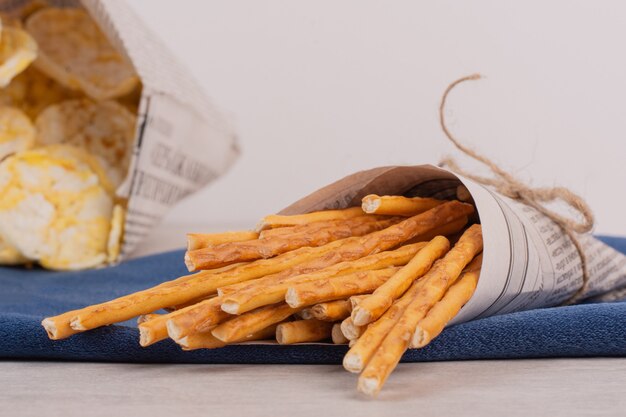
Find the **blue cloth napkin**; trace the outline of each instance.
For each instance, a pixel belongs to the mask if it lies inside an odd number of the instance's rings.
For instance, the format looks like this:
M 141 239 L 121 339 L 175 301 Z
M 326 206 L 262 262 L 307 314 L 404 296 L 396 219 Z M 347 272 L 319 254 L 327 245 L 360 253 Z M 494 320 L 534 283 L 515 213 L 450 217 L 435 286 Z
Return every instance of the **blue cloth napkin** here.
M 300 345 L 290 346 L 268 345 L 240 345 L 211 350 L 183 352 L 170 339 L 142 349 L 138 343 L 138 332 L 132 322 L 101 328 L 58 341 L 50 341 L 40 323 L 42 318 L 103 301 L 158 284 L 186 273 L 182 260 L 184 252 L 176 251 L 129 261 L 115 267 L 97 270 L 76 272 L 54 272 L 0 267 L 0 359 L 49 360 L 155 363 L 230 363 L 333 364 L 340 363 L 347 347 L 331 345 Z M 584 304 L 566 307 L 540 309 L 486 318 L 448 328 L 432 343 L 422 350 L 409 350 L 402 360 L 407 362 L 450 360 L 564 357 L 626 356 L 626 301 L 610 303 Z M 626 238 L 602 237 L 603 241 L 626 254 Z

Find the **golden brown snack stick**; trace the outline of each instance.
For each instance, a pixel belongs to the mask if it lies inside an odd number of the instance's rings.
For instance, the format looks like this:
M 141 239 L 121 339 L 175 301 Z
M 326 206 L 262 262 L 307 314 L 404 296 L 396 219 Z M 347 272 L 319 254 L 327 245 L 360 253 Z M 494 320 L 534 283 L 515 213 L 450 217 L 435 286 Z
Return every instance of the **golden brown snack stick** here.
M 197 298 L 178 305 L 166 308 L 165 309 L 166 311 L 171 312 L 177 311 L 190 306 L 197 304 L 201 302 L 215 297 L 219 295 L 217 294 L 210 294 L 212 295 L 199 297 Z
M 357 219 L 352 219 L 344 221 L 334 221 L 335 225 L 330 227 L 315 229 L 310 231 L 304 230 L 293 234 L 274 236 L 264 239 L 260 239 L 243 242 L 226 243 L 215 247 L 188 251 L 185 255 L 185 263 L 190 271 L 219 267 L 233 263 L 273 257 L 302 247 L 319 247 L 338 240 L 354 236 L 362 236 L 388 227 L 398 222 L 394 218 L 377 221 L 361 221 Z
M 334 252 L 343 255 L 353 252 L 361 252 L 363 256 L 390 248 L 423 233 L 473 212 L 473 206 L 453 201 L 441 205 L 421 214 L 405 220 L 378 232 L 363 236 L 337 241 L 321 247 L 313 248 L 306 247 L 280 255 L 274 258 L 252 262 L 222 272 L 204 271 L 167 282 L 155 287 L 106 302 L 45 319 L 42 323 L 51 338 L 63 338 L 82 331 L 122 321 L 163 308 L 184 303 L 200 297 L 212 295 L 218 288 L 287 270 L 301 264 L 315 263 L 320 256 Z
M 213 336 L 226 343 L 231 343 L 244 337 L 247 335 L 258 331 L 273 324 L 278 323 L 301 310 L 297 308 L 292 308 L 285 303 L 261 308 L 233 318 L 219 325 L 212 330 Z
M 341 324 L 339 323 L 334 323 L 331 332 L 331 338 L 333 342 L 333 344 L 347 344 L 350 340 L 346 338 L 341 329 Z
M 287 276 L 269 276 L 249 283 L 242 290 L 226 295 L 221 308 L 232 314 L 240 314 L 258 307 L 283 301 L 289 287 L 297 284 L 328 279 L 361 271 L 381 269 L 392 266 L 405 265 L 420 249 L 424 247 L 426 243 L 418 243 L 411 245 L 407 245 L 393 251 L 386 251 L 367 256 L 356 260 L 337 263 L 326 268 L 306 274 Z M 344 257 L 339 251 L 329 257 L 333 262 Z M 357 251 L 351 251 L 346 253 L 350 257 L 358 256 L 361 252 Z
M 472 225 L 463 235 L 451 251 L 422 279 L 423 283 L 417 294 L 409 304 L 396 324 L 389 332 L 359 377 L 357 389 L 368 395 L 374 395 L 379 392 L 389 375 L 397 365 L 409 345 L 417 325 L 431 307 L 442 298 L 444 292 L 458 277 L 467 264 L 482 250 L 482 237 L 480 225 Z
M 191 289 L 184 283 L 200 281 L 213 276 L 231 276 L 225 272 L 239 272 L 233 270 L 240 266 L 248 265 L 250 263 L 244 263 L 214 270 L 201 272 L 184 276 L 174 280 L 166 282 L 147 290 L 132 294 L 107 302 L 72 311 L 56 316 L 47 318 L 42 321 L 42 325 L 52 340 L 62 339 L 83 331 L 82 329 L 73 329 L 70 322 L 74 318 L 83 314 L 95 314 L 98 320 L 102 320 L 103 324 L 94 325 L 92 328 L 127 320 L 142 314 L 147 314 L 162 308 L 170 308 L 164 303 L 168 300 L 160 298 L 158 294 L 169 291 L 169 286 L 179 286 Z M 240 268 L 243 278 L 256 268 Z M 260 275 L 264 274 L 263 265 L 258 265 Z M 177 298 L 184 296 L 185 292 L 176 293 Z M 184 302 L 197 301 L 193 298 L 187 298 Z M 138 312 L 127 312 L 128 306 Z M 145 298 L 149 301 L 144 303 L 140 302 Z M 157 294 L 153 299 L 150 294 Z M 206 294 L 201 298 L 207 298 Z M 234 276 L 241 276 L 235 273 Z M 158 302 L 160 300 L 165 302 Z
M 361 216 L 359 216 L 347 219 L 339 219 L 319 221 L 293 226 L 280 227 L 272 229 L 267 229 L 260 232 L 259 237 L 261 239 L 265 239 L 280 236 L 287 236 L 303 232 L 310 233 L 323 229 L 330 228 L 335 228 L 342 225 L 349 225 L 350 227 L 354 227 L 360 224 L 386 220 L 392 220 L 396 223 L 404 219 L 401 217 L 396 217 L 373 215 L 368 215 L 361 212 Z
M 409 263 L 402 268 L 369 296 L 360 301 L 359 305 L 352 311 L 351 316 L 355 325 L 362 326 L 378 319 L 392 304 L 394 300 L 398 298 L 406 291 L 413 281 L 424 275 L 431 267 L 435 261 L 446 253 L 450 247 L 449 241 L 444 236 L 438 236 L 433 239 L 421 250 L 417 253 Z
M 456 195 L 458 200 L 465 202 L 472 202 L 473 200 L 471 194 L 467 188 L 463 185 L 459 185 L 456 190 Z
M 312 309 L 310 308 L 305 308 L 295 315 L 297 316 L 304 320 L 307 320 L 315 318 L 313 316 Z
M 463 218 L 474 212 L 473 206 L 455 201 L 450 201 L 425 212 L 409 218 L 383 230 L 359 237 L 355 237 L 333 242 L 321 247 L 330 256 L 341 256 L 351 260 L 390 249 L 418 236 L 423 235 L 456 220 Z M 225 295 L 232 290 L 221 286 Z M 248 287 L 249 283 L 240 285 Z M 241 286 L 237 286 L 237 290 L 241 289 Z M 308 248 L 312 250 L 321 248 Z
M 165 314 L 140 323 L 138 326 L 140 337 L 139 343 L 142 347 L 146 347 L 162 340 L 166 339 L 168 335 L 167 330 L 165 325 L 166 321 L 166 314 Z
M 439 227 L 432 230 L 423 234 L 419 235 L 412 239 L 407 243 L 421 242 L 433 240 L 432 239 L 437 236 L 449 236 L 461 232 L 468 222 L 468 217 L 463 217 Z
M 421 289 L 424 279 L 414 282 L 407 292 L 389 308 L 381 318 L 369 325 L 364 333 L 345 356 L 343 362 L 344 368 L 349 371 L 358 373 L 362 371 L 376 351 L 389 332 L 400 318 L 409 304 L 410 304 Z M 466 271 L 480 269 L 480 261 L 483 255 L 479 255 L 467 266 Z M 434 268 L 442 261 L 436 261 Z
M 287 275 L 304 273 L 316 268 L 317 263 L 327 254 L 335 252 L 342 243 L 338 241 L 321 247 L 313 248 L 303 248 L 269 259 L 229 266 L 214 270 L 202 271 L 163 283 L 157 286 L 106 302 L 45 319 L 41 322 L 51 338 L 56 339 L 64 338 L 82 331 L 122 321 L 174 305 L 181 305 L 213 295 L 217 288 L 284 271 Z M 71 319 L 75 319 L 75 329 L 70 326 Z
M 348 317 L 342 321 L 340 325 L 340 328 L 344 336 L 349 340 L 355 340 L 359 338 L 363 333 L 366 329 L 366 326 L 359 326 L 355 325 L 350 317 Z
M 340 241 L 336 241 L 324 246 L 316 248 L 302 248 L 297 251 L 307 250 L 312 252 L 315 251 L 318 253 L 312 253 L 300 263 L 288 269 L 275 273 L 269 273 L 262 277 L 254 279 L 242 281 L 219 287 L 216 292 L 221 296 L 232 294 L 246 288 L 253 286 L 268 286 L 276 283 L 281 282 L 290 277 L 311 273 L 353 258 L 357 258 L 367 255 L 355 250 L 345 253 L 345 248 L 352 248 L 358 241 L 358 237 L 344 239 Z M 270 261 L 287 255 L 292 252 L 276 257 L 265 261 Z
M 351 305 L 349 300 L 336 300 L 334 301 L 326 302 L 314 305 L 309 309 L 304 310 L 310 310 L 313 318 L 320 320 L 332 322 L 342 320 L 350 316 Z
M 58 340 L 63 339 L 80 332 L 81 331 L 73 329 L 70 325 L 70 321 L 79 310 L 74 310 L 53 317 L 49 317 L 42 320 L 41 324 L 47 332 L 49 339 L 54 340 Z
M 231 317 L 222 311 L 220 307 L 221 300 L 218 296 L 209 299 L 187 307 L 156 317 L 148 323 L 144 323 L 139 326 L 140 334 L 140 346 L 146 347 L 169 337 L 176 341 L 189 334 L 197 332 L 195 328 L 203 324 L 207 327 L 213 327 L 219 323 Z
M 223 347 L 227 345 L 227 344 L 213 336 L 209 330 L 205 332 L 199 332 L 191 334 L 180 339 L 177 343 L 181 346 L 183 350 L 187 351 L 199 349 L 210 349 Z M 273 339 L 275 336 L 277 323 L 257 332 L 247 335 L 241 340 L 236 341 L 235 343 L 260 340 Z
M 298 274 L 288 274 L 284 272 L 270 275 L 257 279 L 234 284 L 218 288 L 218 295 L 230 295 L 235 293 L 254 292 L 261 288 L 265 288 L 289 282 L 296 282 L 341 275 L 361 270 L 374 269 L 379 269 L 389 266 L 405 265 L 415 253 L 425 246 L 427 242 L 419 242 L 415 244 L 405 245 L 393 250 L 377 251 L 367 251 L 361 246 L 356 245 L 358 241 L 351 241 L 322 256 L 309 264 L 311 268 L 304 269 Z M 308 279 L 303 275 L 309 275 Z
M 270 228 L 299 225 L 311 223 L 320 221 L 348 219 L 356 217 L 363 216 L 364 214 L 360 207 L 352 207 L 352 208 L 337 210 L 327 210 L 321 211 L 298 215 L 268 215 L 262 219 L 256 229 L 257 231 L 261 231 Z
M 375 214 L 401 216 L 412 216 L 424 212 L 445 202 L 446 201 L 430 198 L 425 198 L 417 197 L 411 198 L 400 196 L 380 196 L 373 194 L 365 196 L 362 200 L 362 211 L 369 214 Z
M 268 229 L 264 230 L 259 233 L 259 238 L 263 239 L 271 237 L 278 236 L 287 235 L 295 232 L 296 230 L 296 226 L 288 226 L 284 227 L 279 227 L 272 229 Z
M 164 318 L 167 335 L 177 342 L 182 338 L 190 334 L 200 331 L 205 331 L 232 317 L 221 309 L 222 297 L 216 297 L 169 314 Z
M 475 290 L 479 277 L 480 269 L 474 269 L 464 272 L 458 280 L 447 290 L 442 299 L 431 308 L 423 319 L 418 323 L 409 347 L 412 348 L 422 348 L 428 344 L 442 332 L 445 327 L 458 313 L 463 306 L 472 296 Z
M 231 231 L 233 232 L 214 233 L 210 234 L 196 233 L 187 233 L 187 239 L 188 245 L 186 250 L 193 250 L 217 246 L 226 243 L 239 242 L 259 239 L 259 233 L 252 231 Z
M 280 324 L 276 327 L 276 339 L 278 343 L 283 345 L 290 344 L 312 342 L 316 342 L 330 338 L 333 323 L 313 319 L 308 320 L 303 320 L 288 322 Z
M 137 324 L 139 325 L 148 321 L 152 320 L 162 315 L 159 314 L 144 314 L 137 317 Z
M 437 230 L 447 224 L 466 217 L 475 211 L 473 206 L 455 201 L 450 201 L 425 212 L 409 218 L 385 229 L 359 237 L 354 237 L 331 243 L 321 247 L 327 249 L 327 256 L 343 257 L 343 260 L 352 260 L 387 250 L 416 237 L 423 236 Z M 225 295 L 252 285 L 250 282 L 220 287 Z M 266 284 L 275 277 L 267 277 L 254 282 L 257 284 Z
M 376 246 L 368 246 L 362 245 L 362 237 L 353 237 L 342 240 L 333 242 L 327 245 L 316 248 L 302 248 L 297 251 L 309 251 L 310 255 L 300 263 L 288 269 L 275 273 L 269 273 L 262 277 L 256 279 L 242 280 L 242 281 L 219 287 L 217 292 L 219 296 L 233 294 L 242 290 L 254 288 L 254 292 L 259 288 L 268 287 L 272 285 L 283 283 L 292 278 L 301 275 L 312 273 L 334 265 L 341 269 L 341 273 L 347 273 L 352 271 L 345 271 L 338 264 L 365 257 L 371 253 L 375 253 L 379 252 Z M 268 262 L 290 254 L 291 252 L 265 261 Z M 423 248 L 424 243 L 420 243 Z M 283 294 L 277 302 L 282 298 Z
M 355 309 L 362 300 L 366 298 L 370 294 L 362 294 L 364 295 L 359 295 L 351 296 L 349 299 L 350 303 L 351 311 Z
M 344 356 L 343 363 L 344 368 L 349 371 L 355 373 L 360 373 L 376 351 L 389 332 L 400 318 L 407 307 L 418 292 L 422 285 L 422 281 L 415 281 L 402 297 L 395 302 L 378 320 L 370 324 L 354 344 L 350 346 L 348 353 Z
M 223 311 L 217 311 L 221 302 L 221 309 L 224 310 L 224 304 L 228 302 L 228 296 L 222 296 L 220 300 L 216 300 L 207 303 L 203 302 L 189 308 L 172 317 L 171 323 L 168 325 L 170 337 L 176 340 L 200 328 L 205 329 L 229 318 L 228 314 Z M 399 263 L 405 263 L 420 249 L 424 247 L 425 243 L 408 245 L 397 250 L 373 255 L 368 259 L 362 258 L 359 265 L 368 269 L 377 267 L 381 268 Z M 296 278 L 301 279 L 306 277 L 323 279 L 335 274 L 351 272 L 354 265 L 343 265 L 339 264 L 323 272 L 297 276 Z M 273 304 L 282 301 L 289 284 L 287 282 L 278 297 L 265 304 Z M 266 289 L 260 285 L 258 290 L 253 291 L 254 294 L 267 294 Z M 287 279 L 285 274 L 275 274 L 283 279 Z M 304 310 L 299 313 L 305 318 Z M 245 311 L 253 310 L 257 305 Z
M 344 275 L 328 280 L 321 280 L 296 284 L 289 287 L 285 295 L 285 300 L 290 306 L 295 308 L 308 306 L 327 301 L 346 298 L 354 295 L 370 293 L 384 283 L 394 274 L 400 269 L 397 266 L 383 269 L 370 271 L 361 271 L 350 274 Z

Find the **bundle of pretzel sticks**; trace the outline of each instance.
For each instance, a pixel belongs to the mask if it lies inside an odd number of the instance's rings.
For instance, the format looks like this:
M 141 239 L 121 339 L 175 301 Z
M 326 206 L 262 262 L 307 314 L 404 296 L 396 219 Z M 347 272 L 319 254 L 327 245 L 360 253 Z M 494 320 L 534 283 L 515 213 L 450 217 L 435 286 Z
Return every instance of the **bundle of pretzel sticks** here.
M 350 344 L 343 363 L 347 371 L 359 373 L 358 390 L 369 395 L 377 394 L 407 349 L 424 347 L 437 336 L 473 294 L 480 272 L 483 242 L 480 224 L 470 224 L 475 219 L 473 206 L 460 201 L 413 197 L 368 195 L 362 199 L 362 206 L 339 210 L 328 210 L 293 216 L 271 215 L 264 218 L 255 230 L 212 234 L 189 234 L 185 263 L 192 274 L 110 301 L 44 319 L 42 324 L 51 339 L 62 339 L 84 331 L 138 317 L 141 347 L 170 338 L 185 350 L 220 348 L 229 344 L 274 339 L 280 344 L 308 343 L 329 340 L 336 344 Z

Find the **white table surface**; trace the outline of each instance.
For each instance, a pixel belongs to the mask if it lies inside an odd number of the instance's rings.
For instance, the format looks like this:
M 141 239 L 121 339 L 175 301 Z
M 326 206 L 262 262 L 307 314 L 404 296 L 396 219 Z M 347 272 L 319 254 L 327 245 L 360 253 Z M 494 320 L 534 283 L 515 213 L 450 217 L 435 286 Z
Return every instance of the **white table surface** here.
M 47 417 L 134 416 L 315 416 L 450 416 L 626 416 L 626 358 L 588 358 L 579 359 L 499 360 L 401 364 L 391 377 L 380 396 L 375 401 L 365 398 L 356 393 L 356 377 L 337 366 L 317 365 L 200 365 L 122 364 L 0 361 L 0 417 L 25 416 Z M 182 225 L 159 227 L 137 254 L 145 254 L 179 247 L 184 243 L 183 232 L 200 229 Z M 229 227 L 207 227 L 203 230 L 223 230 Z

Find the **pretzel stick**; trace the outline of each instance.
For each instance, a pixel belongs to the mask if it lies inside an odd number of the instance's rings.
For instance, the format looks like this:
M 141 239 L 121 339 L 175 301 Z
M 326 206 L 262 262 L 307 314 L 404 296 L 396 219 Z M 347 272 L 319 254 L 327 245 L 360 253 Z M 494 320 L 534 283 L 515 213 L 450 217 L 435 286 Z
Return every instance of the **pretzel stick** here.
M 409 348 L 422 348 L 428 344 L 441 333 L 447 324 L 455 317 L 466 302 L 470 299 L 474 292 L 479 278 L 480 268 L 477 269 L 467 270 L 461 276 L 447 291 L 441 300 L 432 307 L 425 316 L 418 324 L 410 344 Z
M 355 250 L 355 243 L 366 254 L 393 246 L 445 223 L 467 215 L 473 211 L 472 206 L 456 202 L 449 202 L 380 231 L 366 236 L 339 241 L 317 248 L 306 247 L 280 255 L 272 259 L 260 260 L 231 268 L 227 271 L 218 272 L 204 271 L 177 279 L 146 290 L 135 293 L 107 302 L 72 311 L 61 315 L 44 319 L 42 324 L 52 339 L 64 338 L 79 332 L 122 321 L 163 308 L 184 303 L 205 296 L 213 294 L 217 288 L 283 271 L 302 263 L 310 262 L 323 254 L 337 250 L 347 243 L 347 250 Z
M 274 236 L 264 239 L 260 239 L 243 242 L 226 243 L 212 248 L 199 249 L 186 252 L 185 257 L 185 263 L 190 271 L 214 268 L 230 264 L 235 262 L 250 261 L 263 258 L 268 258 L 303 247 L 318 247 L 334 241 L 354 236 L 360 236 L 389 227 L 398 222 L 394 218 L 385 220 L 373 221 L 357 218 L 344 221 L 332 221 L 332 226 L 285 235 Z
M 305 308 L 295 315 L 297 316 L 304 320 L 309 320 L 315 318 L 313 317 L 312 308 Z
M 199 303 L 206 300 L 216 297 L 218 294 L 213 293 L 212 295 L 199 297 L 194 299 L 178 305 L 165 308 L 166 311 L 171 312 L 177 311 L 182 309 Z
M 333 322 L 335 321 L 342 320 L 350 316 L 351 305 L 349 300 L 338 300 L 334 301 L 326 302 L 314 305 L 310 309 L 313 318 L 320 320 Z
M 365 246 L 359 246 L 357 241 L 351 241 L 311 263 L 317 268 L 308 268 L 300 274 L 288 274 L 282 273 L 270 275 L 254 280 L 230 285 L 218 288 L 218 294 L 232 296 L 233 301 L 245 303 L 248 297 L 256 295 L 258 291 L 279 285 L 288 283 L 309 281 L 337 276 L 362 270 L 380 269 L 390 266 L 404 265 L 422 248 L 426 245 L 425 241 L 415 244 L 402 246 L 396 250 L 382 251 L 372 250 L 373 254 L 367 254 Z M 284 296 L 284 291 L 279 300 Z M 237 301 L 240 296 L 241 300 Z
M 447 289 L 458 277 L 467 264 L 482 250 L 482 237 L 480 225 L 474 225 L 467 230 L 453 248 L 423 279 L 423 284 L 416 296 L 407 307 L 402 316 L 387 335 L 372 358 L 366 366 L 359 378 L 357 387 L 359 391 L 369 395 L 374 395 L 379 392 L 389 375 L 397 365 L 407 348 L 414 334 L 416 326 L 434 304 L 442 298 L 443 294 Z
M 342 262 L 314 272 L 297 276 L 283 277 L 266 277 L 251 283 L 240 291 L 225 296 L 222 309 L 232 314 L 240 314 L 258 307 L 283 301 L 289 287 L 297 284 L 324 280 L 361 271 L 381 269 L 392 266 L 405 265 L 425 244 L 423 243 L 404 246 L 394 251 L 387 251 L 368 256 L 352 261 Z M 347 252 L 350 257 L 357 256 L 359 251 Z M 335 260 L 343 257 L 341 253 L 334 253 Z
M 372 248 L 361 245 L 361 237 L 354 237 L 331 243 L 319 248 L 307 248 L 311 250 L 319 250 L 320 254 L 289 269 L 252 280 L 247 280 L 219 287 L 217 291 L 219 295 L 230 295 L 239 292 L 244 289 L 248 290 L 254 288 L 254 292 L 259 288 L 261 288 L 285 282 L 293 277 L 300 275 L 309 274 L 340 263 L 364 257 L 370 253 L 374 252 L 378 252 L 376 247 Z M 282 297 L 277 302 L 279 302 Z
M 227 345 L 227 344 L 213 336 L 210 331 L 205 332 L 197 332 L 184 337 L 176 342 L 186 351 L 201 349 L 210 349 L 223 347 Z M 240 343 L 250 341 L 265 340 L 275 338 L 277 324 L 273 324 L 257 332 L 252 333 L 246 336 L 242 339 L 233 343 Z
M 429 241 L 438 236 L 443 236 L 447 237 L 455 234 L 461 232 L 468 222 L 468 217 L 466 216 L 459 219 L 446 224 L 432 230 L 432 231 L 419 235 L 407 242 L 408 243 L 421 242 L 425 241 Z
M 109 302 L 71 311 L 52 317 L 45 318 L 41 324 L 47 332 L 50 339 L 55 340 L 59 340 L 84 331 L 81 329 L 75 329 L 71 327 L 71 320 L 78 315 L 88 312 L 99 311 L 98 315 L 104 315 L 107 319 L 112 316 L 115 317 L 113 313 L 106 312 L 109 306 L 117 306 L 120 304 L 130 304 L 137 303 L 137 293 L 135 293 Z M 181 285 L 187 282 L 206 278 L 206 276 L 233 270 L 235 265 L 215 270 L 202 272 L 181 277 L 175 280 L 163 283 L 147 291 L 158 292 L 173 285 Z M 169 308 L 165 303 L 157 303 L 153 308 L 146 306 L 135 314 L 127 314 L 119 318 L 113 318 L 101 325 L 106 325 L 121 321 L 124 321 L 142 314 L 147 314 L 162 308 Z M 100 327 L 99 325 L 90 328 Z M 138 303 L 133 306 L 137 307 Z
M 233 311 L 223 307 L 228 304 L 229 297 L 223 296 L 218 300 L 211 302 L 202 302 L 181 311 L 176 315 L 170 315 L 171 319 L 167 326 L 169 336 L 175 340 L 198 330 L 203 331 L 210 327 L 214 326 L 230 316 L 223 311 L 217 311 L 221 303 L 221 310 Z M 418 243 L 388 253 L 384 252 L 373 256 L 369 259 L 363 258 L 360 265 L 369 268 L 378 267 L 382 268 L 393 264 L 399 260 L 406 263 L 414 253 L 426 244 Z M 330 275 L 351 272 L 353 269 L 347 269 L 344 265 L 338 264 L 331 268 L 315 273 L 295 276 L 295 278 L 302 279 L 306 277 L 325 279 Z M 274 304 L 283 300 L 289 283 L 286 283 L 278 296 L 265 304 Z M 267 288 L 260 285 L 258 290 L 252 291 L 255 295 L 259 292 L 267 295 Z M 281 273 L 275 274 L 274 278 L 289 279 L 289 274 Z M 302 264 L 295 269 L 300 270 L 307 270 L 306 264 Z M 253 305 L 248 311 L 260 305 Z M 294 269 L 285 272 L 294 273 Z M 266 281 L 265 277 L 258 281 Z M 384 263 L 376 261 L 382 259 Z M 337 252 L 332 255 L 337 257 Z
M 367 255 L 387 250 L 407 241 L 434 231 L 451 222 L 466 217 L 474 211 L 473 206 L 455 201 L 450 201 L 425 212 L 407 219 L 383 230 L 360 237 L 349 238 L 323 246 L 329 253 L 348 258 L 343 260 L 350 260 L 360 258 Z M 226 294 L 234 288 L 238 290 L 252 284 L 246 283 L 228 287 L 221 285 L 220 289 Z M 257 281 L 257 283 L 266 283 L 265 279 Z
M 394 300 L 398 298 L 405 292 L 415 279 L 417 279 L 424 275 L 431 267 L 434 262 L 448 251 L 450 247 L 449 241 L 444 236 L 437 236 L 415 255 L 408 264 L 403 267 L 393 276 L 382 285 L 375 290 L 374 293 L 362 300 L 356 308 L 351 313 L 352 320 L 355 325 L 363 326 L 378 319 L 392 304 Z
M 295 228 L 298 226 L 287 226 L 285 227 L 278 227 L 274 229 L 265 229 L 259 233 L 259 238 L 264 239 L 277 236 L 282 236 L 294 233 L 297 229 Z
M 345 337 L 349 340 L 353 340 L 358 339 L 362 335 L 365 330 L 365 326 L 359 326 L 355 325 L 350 317 L 349 317 L 344 320 L 340 323 L 340 328 Z
M 456 191 L 456 195 L 458 200 L 465 202 L 472 202 L 473 200 L 471 194 L 467 188 L 463 185 L 458 185 Z
M 280 227 L 272 229 L 267 229 L 260 232 L 259 237 L 261 239 L 265 239 L 280 236 L 286 236 L 302 232 L 311 233 L 322 229 L 336 227 L 342 225 L 348 225 L 353 226 L 365 223 L 387 220 L 393 220 L 397 222 L 404 220 L 400 217 L 393 218 L 389 216 L 368 215 L 361 212 L 360 216 L 355 217 L 348 219 L 340 219 L 320 221 L 293 226 Z
M 344 368 L 350 372 L 356 373 L 360 373 L 373 356 L 380 345 L 395 324 L 400 318 L 406 308 L 417 294 L 422 286 L 422 280 L 414 282 L 401 298 L 396 301 L 378 320 L 370 324 L 364 331 L 355 343 L 350 346 L 350 349 L 344 357 L 343 362 Z
M 231 316 L 220 309 L 221 297 L 214 297 L 164 315 L 160 315 L 149 322 L 143 323 L 139 326 L 140 334 L 140 346 L 145 347 L 167 338 L 168 336 L 177 342 L 183 337 L 189 334 L 196 332 L 195 328 L 201 324 L 206 324 L 207 327 L 213 327 Z
M 54 340 L 58 340 L 63 339 L 80 332 L 81 331 L 73 329 L 70 325 L 70 320 L 81 310 L 73 310 L 53 317 L 49 317 L 42 320 L 41 324 L 47 332 L 49 339 Z
M 259 233 L 252 231 L 235 231 L 233 232 L 229 232 L 209 234 L 197 233 L 187 233 L 187 239 L 188 245 L 186 250 L 194 250 L 204 248 L 212 247 L 226 243 L 239 242 L 259 239 Z
M 355 309 L 360 303 L 362 300 L 366 298 L 369 294 L 365 294 L 361 295 L 356 295 L 352 296 L 349 298 L 351 309 L 350 308 L 351 311 Z
M 354 295 L 370 293 L 384 283 L 394 274 L 400 269 L 397 267 L 391 267 L 372 271 L 361 271 L 350 274 L 337 277 L 330 280 L 321 280 L 302 283 L 289 287 L 285 295 L 285 300 L 290 306 L 295 308 L 308 306 L 322 302 L 345 298 Z
M 137 324 L 139 325 L 146 322 L 157 318 L 162 315 L 159 314 L 144 314 L 137 317 Z
M 334 323 L 331 332 L 331 338 L 334 344 L 345 344 L 349 342 L 349 339 L 346 338 L 341 329 L 341 327 L 340 323 Z
M 208 297 L 214 294 L 217 288 L 284 271 L 287 275 L 306 272 L 319 261 L 319 257 L 336 250 L 343 242 L 337 241 L 325 246 L 314 248 L 303 248 L 283 254 L 271 259 L 257 261 L 234 266 L 229 266 L 215 270 L 203 271 L 163 283 L 157 286 L 103 303 L 68 312 L 61 315 L 44 319 L 42 324 L 52 339 L 61 339 L 79 332 L 122 321 L 174 305 L 182 305 L 203 297 Z M 75 328 L 69 326 L 73 319 Z
M 401 216 L 412 216 L 424 212 L 445 202 L 444 200 L 440 200 L 429 198 L 423 198 L 417 197 L 411 198 L 400 196 L 380 196 L 373 194 L 362 197 L 362 211 L 369 214 L 396 215 Z
M 138 326 L 140 337 L 139 343 L 142 347 L 146 347 L 151 345 L 159 341 L 166 339 L 168 335 L 166 326 L 165 325 L 167 319 L 166 318 L 167 315 L 158 315 L 160 316 L 147 321 L 142 322 Z
M 282 345 L 309 342 L 315 342 L 327 339 L 331 337 L 331 334 L 333 323 L 311 319 L 309 320 L 303 320 L 295 321 L 279 324 L 276 328 L 276 339 L 278 343 Z
M 253 311 L 233 318 L 219 325 L 212 330 L 213 336 L 226 343 L 232 343 L 237 340 L 240 340 L 247 335 L 258 331 L 273 324 L 281 322 L 301 309 L 291 307 L 285 304 L 279 304 L 258 309 Z
M 327 210 L 321 211 L 298 215 L 269 215 L 263 218 L 257 227 L 257 231 L 261 231 L 270 228 L 299 225 L 311 223 L 320 221 L 348 219 L 361 216 L 364 214 L 360 207 L 353 207 L 348 209 L 336 210 Z
M 217 297 L 202 302 L 171 314 L 164 318 L 164 322 L 168 336 L 177 342 L 185 336 L 201 331 L 206 331 L 222 322 L 227 320 L 232 316 L 221 309 L 222 297 Z

